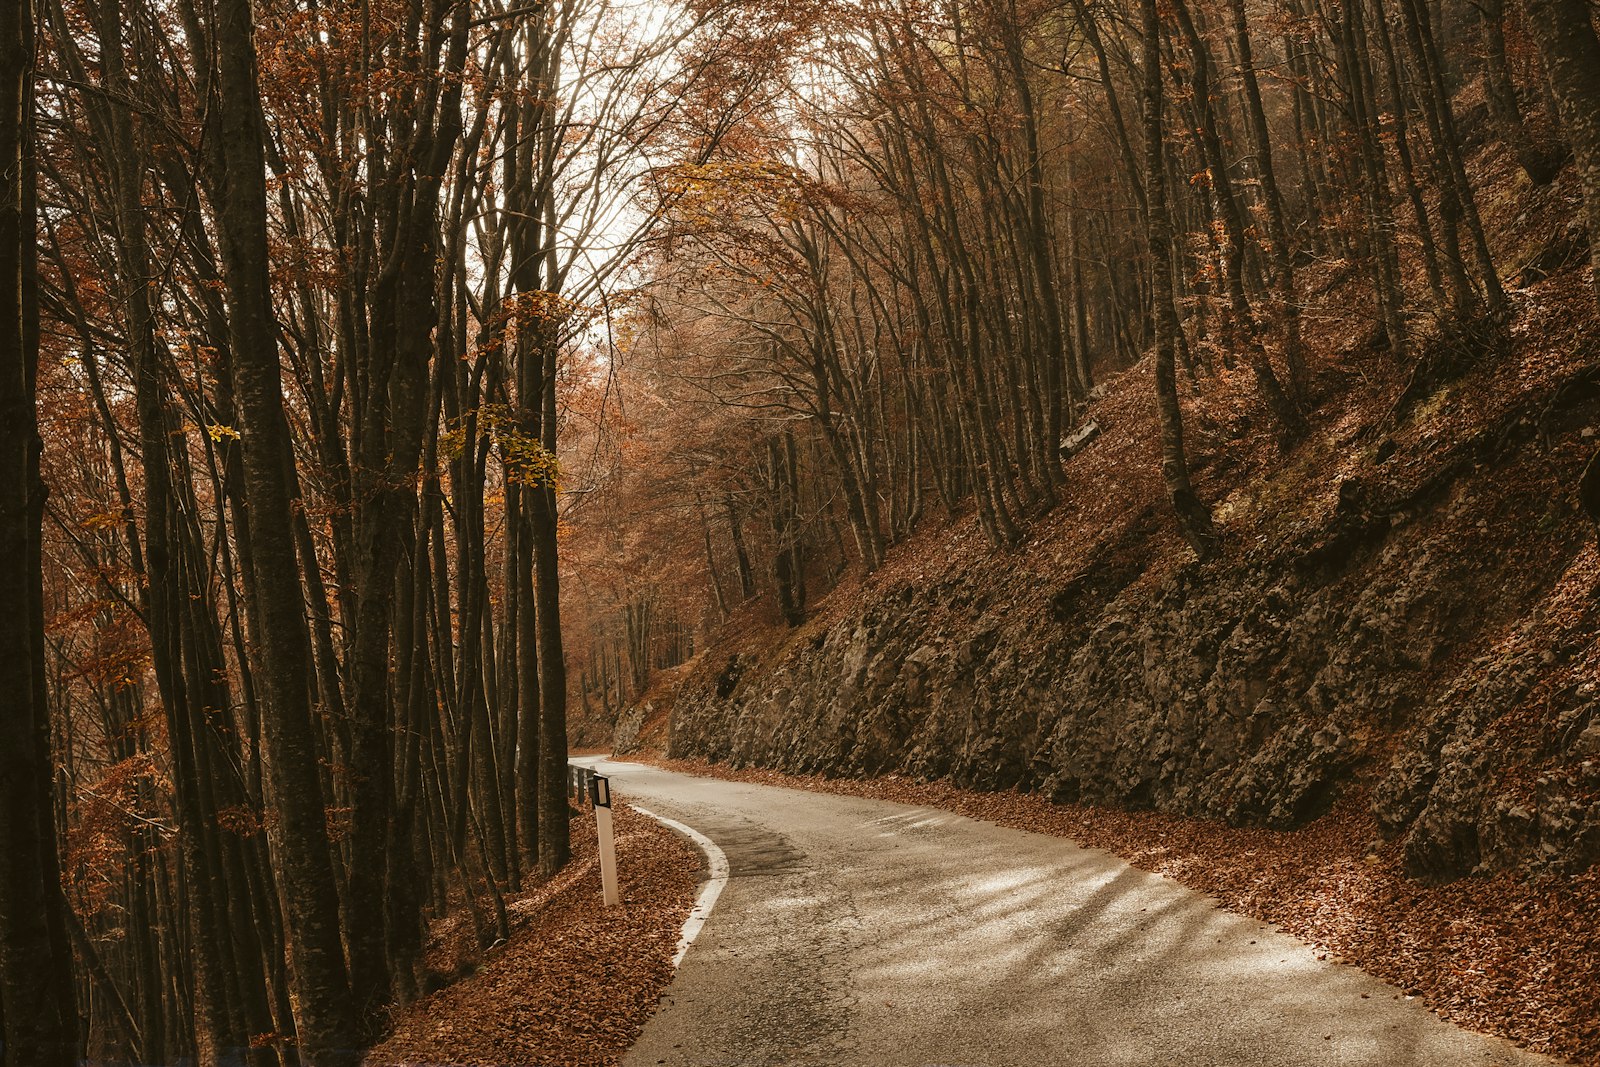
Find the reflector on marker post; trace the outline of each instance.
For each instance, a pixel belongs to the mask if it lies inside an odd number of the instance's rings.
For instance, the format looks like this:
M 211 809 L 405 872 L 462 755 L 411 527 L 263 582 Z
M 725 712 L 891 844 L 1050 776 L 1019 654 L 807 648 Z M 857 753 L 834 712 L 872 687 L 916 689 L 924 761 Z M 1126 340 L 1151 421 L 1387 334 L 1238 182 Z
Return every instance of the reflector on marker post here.
M 589 781 L 589 795 L 595 811 L 604 902 L 606 906 L 620 905 L 611 809 L 611 800 L 608 777 L 590 772 Z

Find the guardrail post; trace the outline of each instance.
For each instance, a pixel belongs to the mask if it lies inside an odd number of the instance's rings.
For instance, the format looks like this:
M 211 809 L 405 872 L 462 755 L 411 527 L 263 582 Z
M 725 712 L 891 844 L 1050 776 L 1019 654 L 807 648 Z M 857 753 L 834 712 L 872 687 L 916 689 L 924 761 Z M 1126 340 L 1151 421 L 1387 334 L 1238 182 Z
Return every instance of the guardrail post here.
M 602 881 L 603 899 L 606 907 L 620 905 L 609 780 L 606 776 L 597 774 L 592 768 L 569 764 L 568 773 L 569 795 L 573 804 L 581 810 L 586 801 L 592 805 L 595 814 Z
M 620 905 L 609 783 L 606 776 L 591 773 L 589 784 L 590 798 L 595 810 L 604 903 L 607 907 Z

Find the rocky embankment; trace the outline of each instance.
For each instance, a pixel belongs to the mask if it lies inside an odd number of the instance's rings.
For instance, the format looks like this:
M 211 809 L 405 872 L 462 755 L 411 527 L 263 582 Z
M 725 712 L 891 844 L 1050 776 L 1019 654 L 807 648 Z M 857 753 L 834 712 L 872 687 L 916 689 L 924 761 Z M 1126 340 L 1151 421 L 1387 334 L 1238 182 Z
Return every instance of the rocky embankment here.
M 1198 564 L 1178 541 L 1154 474 L 1147 371 L 1126 372 L 1090 412 L 1106 432 L 1067 465 L 1069 499 L 1038 524 L 1025 546 L 995 552 L 968 519 L 919 535 L 867 581 L 841 588 L 798 630 L 742 621 L 686 671 L 675 693 L 667 754 L 800 773 L 858 776 L 898 773 L 987 790 L 1018 788 L 1065 800 L 1212 817 L 1240 825 L 1293 828 L 1323 813 L 1345 789 L 1369 794 L 1375 834 L 1403 838 L 1407 873 L 1430 882 L 1510 867 L 1576 871 L 1600 860 L 1600 552 L 1571 492 L 1600 431 L 1600 373 L 1592 324 L 1559 310 L 1579 305 L 1523 293 L 1517 324 L 1502 351 L 1472 350 L 1455 380 L 1420 382 L 1352 339 L 1322 364 L 1315 432 L 1281 456 L 1224 384 L 1203 390 L 1190 412 L 1201 487 L 1213 500 L 1229 546 L 1221 558 Z M 650 709 L 637 708 L 617 725 L 623 751 Z

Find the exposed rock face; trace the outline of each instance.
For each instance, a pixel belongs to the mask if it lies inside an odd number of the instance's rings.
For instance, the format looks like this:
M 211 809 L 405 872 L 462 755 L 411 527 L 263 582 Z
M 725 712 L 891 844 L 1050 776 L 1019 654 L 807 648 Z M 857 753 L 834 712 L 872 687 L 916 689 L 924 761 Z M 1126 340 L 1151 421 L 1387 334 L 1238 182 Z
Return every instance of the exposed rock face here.
M 612 748 L 619 753 L 629 753 L 637 750 L 641 731 L 647 719 L 654 710 L 650 702 L 642 702 L 633 705 L 623 711 L 615 725 L 612 740 Z
M 1573 510 L 1464 476 L 1431 479 L 1385 505 L 1350 483 L 1334 487 L 1320 526 L 1203 567 L 1149 547 L 1152 516 L 1140 516 L 1073 577 L 1052 573 L 1048 545 L 1010 556 L 981 555 L 930 580 L 888 575 L 830 623 L 811 623 L 775 649 L 733 653 L 713 649 L 678 692 L 669 753 L 790 771 L 855 776 L 901 773 L 987 789 L 1018 787 L 1063 799 L 1173 811 L 1277 828 L 1295 827 L 1327 810 L 1340 789 L 1366 789 L 1381 833 L 1403 837 L 1409 872 L 1431 882 L 1518 864 L 1575 871 L 1600 859 L 1600 685 L 1587 675 L 1595 661 L 1594 603 L 1572 609 L 1571 572 L 1587 531 Z M 1508 527 L 1516 538 L 1543 537 L 1514 551 L 1504 546 Z

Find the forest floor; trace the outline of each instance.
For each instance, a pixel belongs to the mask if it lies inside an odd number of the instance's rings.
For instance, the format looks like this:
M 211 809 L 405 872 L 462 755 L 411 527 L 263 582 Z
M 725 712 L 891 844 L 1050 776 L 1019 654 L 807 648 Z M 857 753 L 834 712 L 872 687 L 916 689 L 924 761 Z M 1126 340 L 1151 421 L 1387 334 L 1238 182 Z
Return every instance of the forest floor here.
M 894 776 L 865 780 L 800 776 L 640 754 L 626 758 L 689 774 L 936 807 L 999 825 L 1062 837 L 1119 855 L 1134 865 L 1210 895 L 1231 910 L 1271 923 L 1319 948 L 1327 959 L 1359 967 L 1423 1002 L 1443 1019 L 1590 1067 L 1600 1067 L 1600 868 L 1574 877 L 1529 880 L 1509 873 L 1428 888 L 1403 876 L 1396 844 L 1379 841 L 1363 795 L 1347 795 L 1328 815 L 1295 832 L 1239 828 L 1208 820 L 1053 803 L 1034 794 L 978 792 Z
M 458 913 L 434 925 L 426 961 L 430 972 L 462 977 L 398 1013 L 391 1036 L 368 1054 L 366 1067 L 501 1067 L 508 1064 L 548 1067 L 602 1067 L 615 1064 L 634 1042 L 674 972 L 672 962 L 683 925 L 693 905 L 703 860 L 691 842 L 652 819 L 621 807 L 613 809 L 623 905 L 609 909 L 602 904 L 593 814 L 576 817 L 572 822 L 573 861 L 560 875 L 507 901 L 513 934 L 502 946 L 478 950 L 468 915 Z

